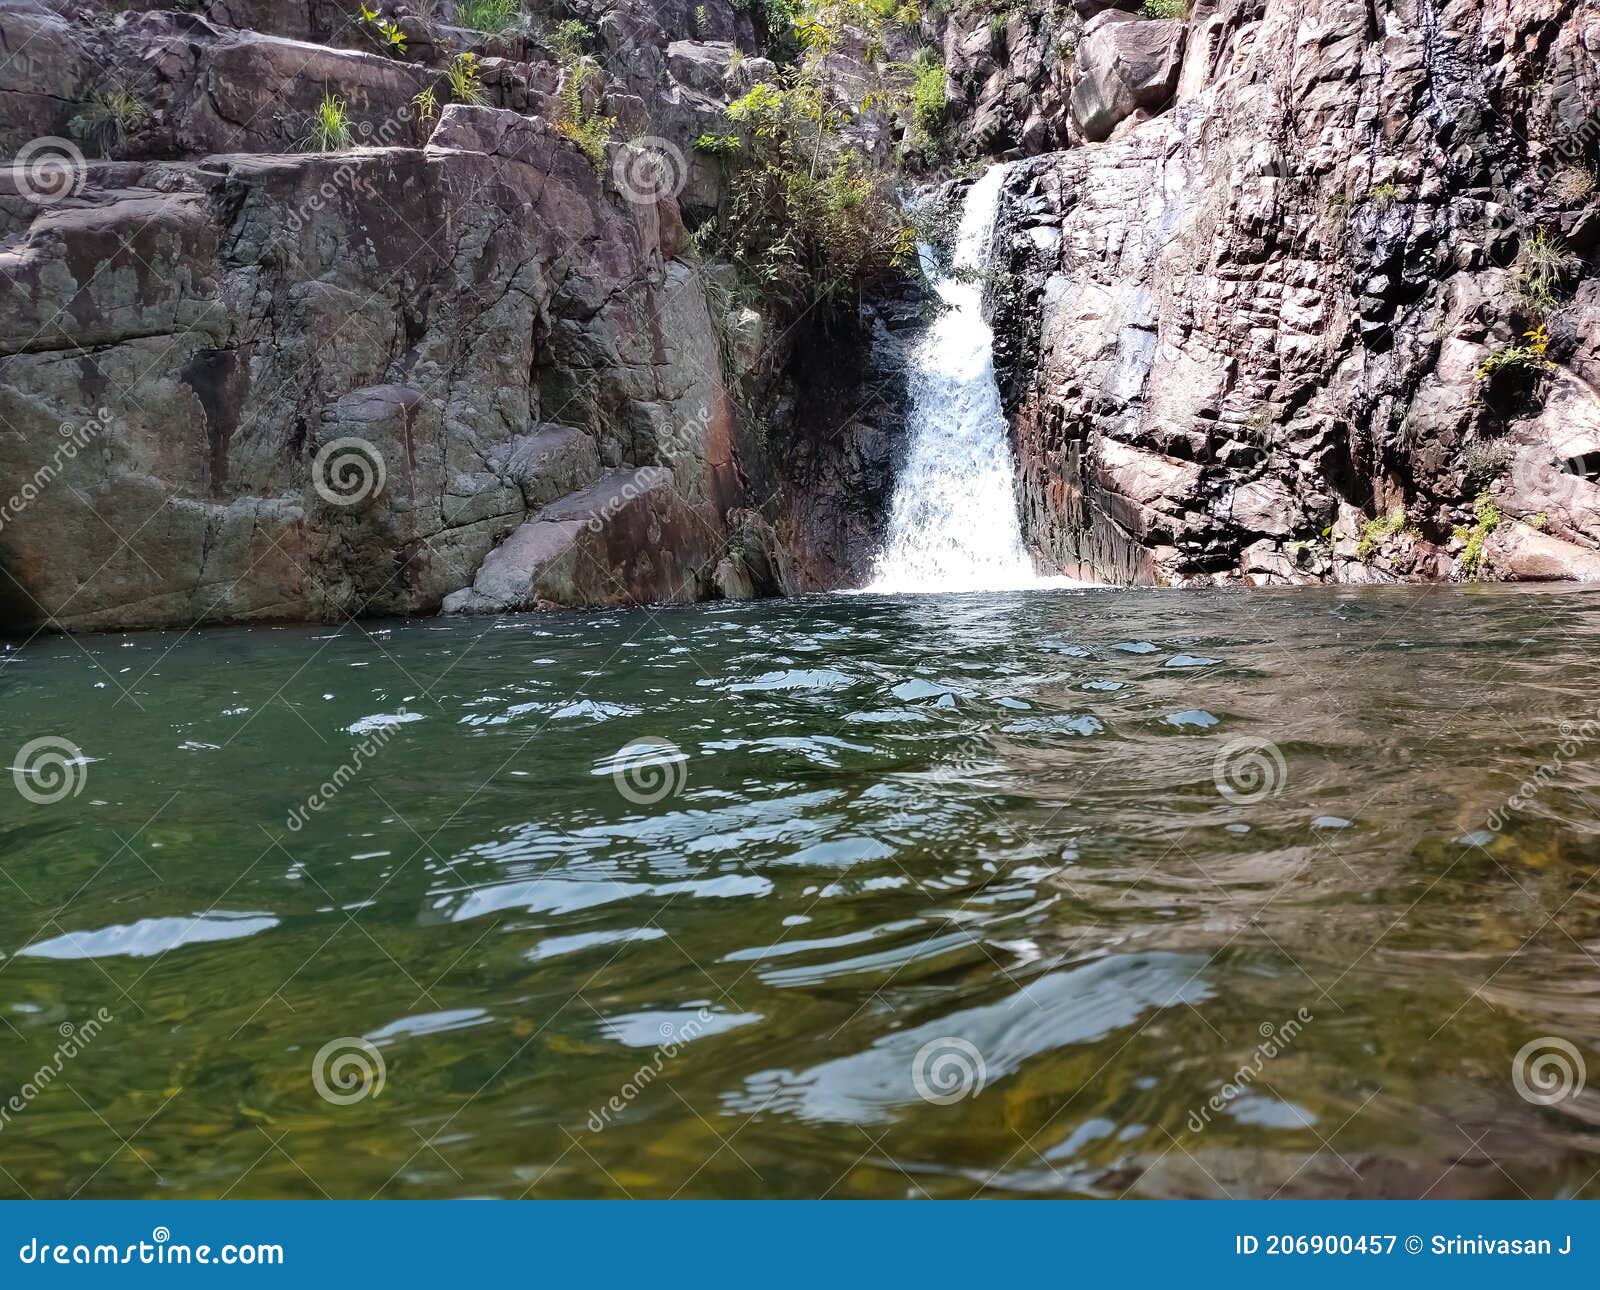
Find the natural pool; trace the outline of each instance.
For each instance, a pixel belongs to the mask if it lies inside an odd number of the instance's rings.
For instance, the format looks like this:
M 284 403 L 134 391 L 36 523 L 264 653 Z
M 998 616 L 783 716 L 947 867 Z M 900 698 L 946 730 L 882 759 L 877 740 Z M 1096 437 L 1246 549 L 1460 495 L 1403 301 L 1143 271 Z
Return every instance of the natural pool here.
M 1046 591 L 942 597 L 844 597 L 647 611 L 33 640 L 0 656 L 1 732 L 17 781 L 0 784 L 0 1194 L 44 1196 L 1222 1196 L 1600 1195 L 1600 1096 L 1519 1051 L 1554 1038 L 1592 1066 L 1600 1031 L 1599 745 L 1600 597 L 1570 590 L 1440 587 L 1247 593 Z M 42 736 L 69 741 L 86 759 L 63 767 L 16 754 Z

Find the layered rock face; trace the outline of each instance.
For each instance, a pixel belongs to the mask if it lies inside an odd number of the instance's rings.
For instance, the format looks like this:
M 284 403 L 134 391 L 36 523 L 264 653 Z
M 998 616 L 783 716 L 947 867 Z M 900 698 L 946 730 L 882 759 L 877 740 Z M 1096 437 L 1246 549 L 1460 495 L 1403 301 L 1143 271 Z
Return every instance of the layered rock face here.
M 1393 0 L 1202 0 L 1184 21 L 1079 13 L 1064 87 L 1032 109 L 1061 123 L 1056 150 L 1017 164 L 1008 176 L 990 292 L 1002 385 L 1013 424 L 1025 534 L 1063 572 L 1126 583 L 1600 577 L 1600 286 L 1591 261 L 1600 244 L 1595 168 L 1600 146 L 1600 13 L 1576 0 Z M 1036 26 L 1056 10 L 1031 5 Z
M 713 267 L 689 261 L 681 206 L 713 201 L 718 175 L 692 158 L 691 137 L 737 87 L 749 23 L 729 5 L 615 5 L 593 17 L 607 84 L 585 89 L 591 112 L 616 116 L 618 138 L 660 130 L 643 148 L 616 141 L 594 159 L 554 128 L 565 71 L 532 36 L 481 37 L 396 8 L 406 56 L 386 58 L 343 6 L 275 0 L 214 0 L 200 12 L 104 12 L 92 4 L 0 6 L 0 130 L 13 163 L 0 183 L 0 629 L 82 629 L 666 601 L 778 593 L 797 584 L 770 522 L 789 493 L 756 441 L 746 409 L 783 381 L 784 353 L 758 310 L 731 318 Z M 123 159 L 60 163 L 62 140 L 113 86 L 135 90 L 144 110 L 107 149 Z M 350 133 L 343 146 L 312 152 L 301 136 L 330 92 L 343 99 Z M 478 50 L 479 103 L 450 102 L 440 74 L 469 43 Z M 427 114 L 413 100 L 437 85 L 443 109 Z M 746 344 L 729 345 L 742 317 Z

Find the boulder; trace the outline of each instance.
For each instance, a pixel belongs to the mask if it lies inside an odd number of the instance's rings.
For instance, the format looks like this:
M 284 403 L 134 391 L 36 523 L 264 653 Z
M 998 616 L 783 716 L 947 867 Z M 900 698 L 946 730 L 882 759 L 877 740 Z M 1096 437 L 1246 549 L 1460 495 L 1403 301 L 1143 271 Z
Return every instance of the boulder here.
M 1075 59 L 1074 80 L 1070 103 L 1072 120 L 1084 139 L 1094 142 L 1106 140 L 1117 125 L 1140 110 L 1155 112 L 1166 106 L 1174 94 L 1182 61 L 1187 26 L 1182 21 L 1139 19 L 1115 9 L 1098 14 L 1087 23 Z

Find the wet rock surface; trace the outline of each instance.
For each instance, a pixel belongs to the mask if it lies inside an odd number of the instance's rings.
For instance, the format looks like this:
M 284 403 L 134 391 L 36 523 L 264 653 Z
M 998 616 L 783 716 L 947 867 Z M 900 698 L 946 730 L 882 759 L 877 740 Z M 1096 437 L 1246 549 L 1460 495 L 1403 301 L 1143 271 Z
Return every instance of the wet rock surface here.
M 1172 583 L 1420 580 L 1444 577 L 1591 577 L 1599 537 L 1591 465 L 1600 464 L 1600 293 L 1592 276 L 1600 229 L 1593 174 L 1600 148 L 1600 24 L 1584 5 L 1458 0 L 1433 8 L 1402 1 L 1377 15 L 1356 0 L 1199 3 L 1182 25 L 1105 12 L 1089 18 L 1071 77 L 1072 145 L 1018 164 L 1008 177 L 989 286 L 1003 391 L 1012 420 L 1026 535 L 1063 572 L 1118 581 Z M 1170 76 L 1168 27 L 1186 28 L 1170 102 L 1151 107 Z M 1541 278 L 1541 256 L 1561 263 Z

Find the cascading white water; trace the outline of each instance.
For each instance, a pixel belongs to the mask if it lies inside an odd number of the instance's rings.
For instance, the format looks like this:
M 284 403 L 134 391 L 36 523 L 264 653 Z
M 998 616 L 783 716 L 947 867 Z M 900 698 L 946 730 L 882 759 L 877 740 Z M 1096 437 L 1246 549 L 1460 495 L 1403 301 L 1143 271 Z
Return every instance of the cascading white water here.
M 917 346 L 909 366 L 910 434 L 908 456 L 896 483 L 885 544 L 876 558 L 869 592 L 1001 590 L 1040 585 L 1023 542 L 1013 486 L 1014 463 L 993 367 L 992 332 L 981 316 L 982 285 L 969 279 L 983 270 L 1006 167 L 997 164 L 971 186 L 957 232 L 952 275 L 935 284 L 947 307 Z

